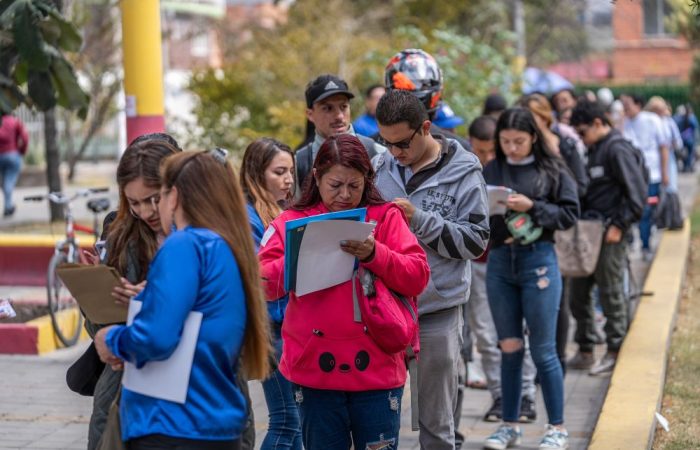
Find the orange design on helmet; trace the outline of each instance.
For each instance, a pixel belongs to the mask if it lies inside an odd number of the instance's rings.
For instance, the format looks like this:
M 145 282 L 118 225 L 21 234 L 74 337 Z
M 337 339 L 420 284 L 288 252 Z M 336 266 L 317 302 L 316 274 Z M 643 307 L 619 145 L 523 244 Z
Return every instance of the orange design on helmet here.
M 394 89 L 403 90 L 416 90 L 416 86 L 411 79 L 408 78 L 403 72 L 397 72 L 392 75 L 393 87 Z

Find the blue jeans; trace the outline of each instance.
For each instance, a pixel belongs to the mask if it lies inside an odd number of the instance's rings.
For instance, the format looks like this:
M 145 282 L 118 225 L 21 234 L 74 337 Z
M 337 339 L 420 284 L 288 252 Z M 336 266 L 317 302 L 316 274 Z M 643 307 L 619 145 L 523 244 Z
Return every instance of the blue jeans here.
M 0 178 L 2 181 L 2 188 L 4 196 L 4 212 L 6 213 L 13 209 L 14 205 L 12 199 L 12 194 L 18 180 L 22 163 L 22 157 L 16 150 L 4 153 L 0 153 Z
M 642 242 L 642 248 L 646 250 L 650 250 L 650 243 L 651 231 L 653 224 L 653 216 L 656 209 L 656 206 L 649 205 L 647 204 L 644 209 L 642 217 L 639 223 L 640 238 Z M 660 183 L 651 183 L 648 188 L 648 197 L 658 196 L 660 192 Z
M 268 431 L 262 443 L 261 450 L 291 449 L 302 450 L 300 418 L 294 397 L 292 384 L 280 373 L 279 369 L 275 369 L 269 377 L 262 381 L 262 385 L 269 414 L 269 420 Z M 275 323 L 271 323 L 273 346 L 275 350 L 276 362 L 280 361 L 282 353 L 281 325 Z
M 392 389 L 355 392 L 314 389 L 295 385 L 295 398 L 299 407 L 301 419 L 303 443 L 306 450 L 347 450 L 353 445 L 355 449 L 377 448 L 395 450 L 399 448 L 399 433 L 403 387 Z
M 492 249 L 489 254 L 487 273 L 487 290 L 490 307 L 500 342 L 514 338 L 523 341 L 523 318 L 528 325 L 530 352 L 537 369 L 550 425 L 563 424 L 563 373 L 556 349 L 556 327 L 562 288 L 561 277 L 553 244 L 549 242 L 538 242 L 527 246 L 505 245 Z M 507 422 L 518 422 L 520 406 L 522 370 L 524 349 L 522 345 L 519 350 L 512 352 L 502 352 L 501 373 L 503 420 Z

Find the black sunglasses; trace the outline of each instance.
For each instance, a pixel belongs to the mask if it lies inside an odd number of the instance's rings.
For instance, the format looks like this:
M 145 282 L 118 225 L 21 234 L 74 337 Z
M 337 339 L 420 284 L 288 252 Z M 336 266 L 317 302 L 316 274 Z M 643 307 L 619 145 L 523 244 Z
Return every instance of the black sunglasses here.
M 402 150 L 405 150 L 409 148 L 413 139 L 417 133 L 422 127 L 422 123 L 418 128 L 416 128 L 410 138 L 397 142 L 390 142 L 380 136 L 378 142 L 382 145 L 388 148 L 395 147 Z

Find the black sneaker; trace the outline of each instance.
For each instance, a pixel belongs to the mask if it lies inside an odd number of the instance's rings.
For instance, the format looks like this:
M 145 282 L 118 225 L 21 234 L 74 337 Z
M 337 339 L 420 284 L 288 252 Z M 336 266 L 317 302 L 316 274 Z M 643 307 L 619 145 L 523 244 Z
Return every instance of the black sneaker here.
M 524 423 L 531 423 L 536 421 L 537 415 L 534 401 L 524 396 L 521 400 L 520 412 L 519 417 L 519 422 Z
M 16 208 L 17 207 L 13 206 L 8 209 L 4 210 L 3 217 L 10 217 L 15 214 Z
M 502 418 L 502 402 L 500 397 L 495 399 L 494 399 L 493 403 L 489 410 L 486 413 L 483 418 L 484 421 L 491 422 L 500 422 Z

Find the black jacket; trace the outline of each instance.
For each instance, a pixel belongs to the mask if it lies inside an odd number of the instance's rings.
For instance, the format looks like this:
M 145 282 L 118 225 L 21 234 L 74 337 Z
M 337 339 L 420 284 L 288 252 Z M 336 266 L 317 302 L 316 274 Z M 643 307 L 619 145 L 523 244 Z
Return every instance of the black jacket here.
M 576 183 L 565 169 L 561 171 L 556 184 L 536 168 L 535 163 L 520 166 L 508 165 L 505 160 L 495 159 L 486 166 L 483 173 L 486 183 L 491 185 L 508 187 L 532 199 L 534 203 L 532 208 L 528 213 L 532 218 L 535 224 L 544 228 L 540 241 L 553 241 L 554 231 L 567 229 L 574 225 L 579 216 L 579 203 Z M 491 231 L 491 247 L 499 247 L 510 235 L 506 226 L 504 216 L 500 215 L 494 215 L 490 217 Z
M 582 203 L 582 217 L 602 217 L 611 224 L 625 231 L 634 223 L 640 220 L 647 200 L 648 187 L 647 174 L 642 154 L 616 130 L 612 130 L 608 135 L 589 148 L 587 169 L 590 181 L 587 192 Z
M 571 172 L 577 185 L 578 194 L 580 199 L 584 198 L 586 193 L 589 181 L 585 165 L 580 156 L 576 147 L 576 142 L 570 137 L 562 135 L 555 131 L 554 133 L 559 137 L 559 147 L 560 155 Z

